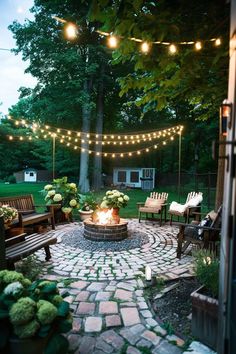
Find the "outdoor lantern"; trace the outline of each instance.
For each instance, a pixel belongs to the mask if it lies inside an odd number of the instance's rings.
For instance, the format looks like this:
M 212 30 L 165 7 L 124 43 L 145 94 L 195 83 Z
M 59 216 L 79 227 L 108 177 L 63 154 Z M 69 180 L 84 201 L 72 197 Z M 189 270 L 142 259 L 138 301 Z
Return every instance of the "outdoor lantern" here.
M 147 265 L 145 268 L 145 277 L 146 281 L 151 281 L 152 277 L 152 272 L 151 267 Z
M 231 126 L 231 118 L 232 104 L 227 101 L 229 100 L 224 100 L 220 107 L 220 134 L 224 136 L 227 136 L 227 127 L 230 128 Z

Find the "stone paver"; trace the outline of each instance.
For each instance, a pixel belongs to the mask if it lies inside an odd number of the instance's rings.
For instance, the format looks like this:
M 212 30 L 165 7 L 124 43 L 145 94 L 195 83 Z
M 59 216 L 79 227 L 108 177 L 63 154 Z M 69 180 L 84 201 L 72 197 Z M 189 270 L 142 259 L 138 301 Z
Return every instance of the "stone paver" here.
M 85 332 L 100 332 L 102 328 L 102 321 L 101 317 L 87 317 L 85 320 Z
M 140 319 L 139 314 L 137 308 L 123 308 L 119 311 L 121 311 L 121 315 L 125 326 L 129 326 L 137 324 L 141 322 Z
M 115 299 L 116 299 L 124 301 L 132 301 L 132 293 L 133 292 L 120 289 L 117 289 L 115 292 L 115 296 L 114 294 Z
M 81 302 L 78 307 L 77 312 L 78 315 L 89 314 L 93 314 L 95 309 L 95 304 L 93 303 L 85 302 Z
M 121 319 L 119 315 L 108 315 L 110 316 L 106 316 L 105 319 L 106 323 L 106 327 L 110 327 L 119 326 L 121 325 Z
M 99 314 L 109 314 L 118 313 L 118 306 L 116 302 L 114 301 L 101 301 L 99 304 Z
M 70 304 L 74 318 L 72 331 L 67 335 L 70 345 L 70 350 L 77 354 L 100 354 L 105 353 L 118 354 L 122 352 L 129 354 L 141 354 L 139 347 L 145 347 L 153 354 L 180 354 L 182 351 L 181 347 L 185 342 L 176 335 L 168 335 L 155 317 L 144 295 L 144 283 L 143 279 L 145 266 L 149 264 L 154 274 L 162 275 L 164 279 L 176 279 L 192 274 L 192 268 L 191 257 L 184 255 L 180 261 L 176 259 L 176 235 L 179 229 L 170 226 L 158 227 L 156 223 L 146 222 L 139 223 L 135 220 L 129 220 L 129 230 L 137 229 L 146 234 L 149 242 L 138 248 L 116 252 L 112 251 L 93 251 L 71 247 L 61 243 L 61 239 L 76 228 L 82 228 L 82 223 L 73 223 L 66 225 L 57 225 L 56 232 L 58 239 L 58 243 L 51 246 L 52 259 L 45 263 L 43 250 L 37 251 L 37 256 L 43 263 L 43 278 L 59 281 L 60 292 L 67 295 L 66 299 Z M 193 342 L 190 347 L 193 354 L 215 354 L 210 349 L 197 342 Z M 63 278 L 73 278 L 72 282 L 65 288 Z

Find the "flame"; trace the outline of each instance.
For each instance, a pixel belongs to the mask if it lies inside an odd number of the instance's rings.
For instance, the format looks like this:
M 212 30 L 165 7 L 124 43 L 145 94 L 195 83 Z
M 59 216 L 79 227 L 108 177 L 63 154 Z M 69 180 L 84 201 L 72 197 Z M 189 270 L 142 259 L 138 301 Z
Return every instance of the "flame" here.
M 113 220 L 112 213 L 113 209 L 109 209 L 108 211 L 101 211 L 97 212 L 98 222 L 99 224 L 104 225 L 112 223 L 112 218 Z

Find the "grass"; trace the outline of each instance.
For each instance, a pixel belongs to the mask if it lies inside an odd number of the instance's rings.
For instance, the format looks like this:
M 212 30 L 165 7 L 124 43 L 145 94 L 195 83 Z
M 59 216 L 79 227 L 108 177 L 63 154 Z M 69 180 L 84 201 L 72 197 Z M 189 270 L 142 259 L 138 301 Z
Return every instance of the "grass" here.
M 45 204 L 44 197 L 40 193 L 46 183 L 37 183 L 23 182 L 25 183 L 10 184 L 0 183 L 0 197 L 12 196 L 21 195 L 32 194 L 34 198 L 35 205 L 41 205 Z M 128 190 L 121 190 L 130 197 L 129 205 L 125 208 L 121 208 L 120 212 L 120 216 L 124 218 L 138 218 L 138 212 L 136 202 L 145 202 L 146 198 L 151 193 L 138 189 L 132 189 Z M 170 204 L 171 201 L 178 201 L 178 195 L 176 187 L 168 187 L 160 189 L 159 192 L 169 192 L 168 200 Z M 105 193 L 105 190 L 99 191 L 101 192 L 94 193 L 98 200 L 101 200 Z M 184 203 L 186 199 L 186 194 L 183 197 L 182 195 L 179 202 Z

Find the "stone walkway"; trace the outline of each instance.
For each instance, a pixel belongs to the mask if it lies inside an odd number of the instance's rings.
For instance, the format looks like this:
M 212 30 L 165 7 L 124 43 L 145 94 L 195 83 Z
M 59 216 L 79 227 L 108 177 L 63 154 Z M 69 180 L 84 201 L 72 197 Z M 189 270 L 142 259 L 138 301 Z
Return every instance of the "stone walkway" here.
M 170 335 L 161 327 L 144 295 L 145 290 L 144 277 L 144 270 L 146 265 L 150 266 L 154 274 L 169 279 L 189 276 L 192 272 L 191 257 L 185 256 L 179 261 L 176 257 L 176 240 L 177 228 L 168 226 L 160 227 L 155 223 L 148 222 L 139 224 L 136 220 L 129 220 L 129 227 L 137 228 L 148 235 L 149 242 L 138 248 L 117 252 L 106 251 L 98 252 L 91 252 L 67 246 L 60 241 L 74 229 L 83 227 L 81 223 L 74 223 L 57 226 L 58 244 L 51 246 L 52 261 L 44 263 L 43 276 L 48 279 L 60 281 L 58 285 L 62 293 L 68 293 L 66 300 L 70 303 L 73 310 L 73 328 L 68 337 L 70 344 L 70 353 L 81 354 L 123 353 L 132 354 L 144 353 L 161 354 L 178 354 L 183 352 L 184 341 L 176 335 Z M 210 354 L 214 353 L 200 343 L 194 341 L 190 350 L 195 354 L 199 353 Z M 38 255 L 40 259 L 44 260 L 44 252 L 39 250 Z

